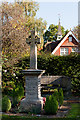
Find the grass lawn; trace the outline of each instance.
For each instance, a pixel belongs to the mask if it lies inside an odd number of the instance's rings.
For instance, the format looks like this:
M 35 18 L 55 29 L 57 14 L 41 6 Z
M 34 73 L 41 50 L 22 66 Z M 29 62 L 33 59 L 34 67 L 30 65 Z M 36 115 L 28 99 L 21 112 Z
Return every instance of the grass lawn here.
M 69 112 L 65 118 L 49 118 L 49 115 L 48 118 L 45 118 L 28 115 L 26 116 L 16 116 L 10 115 L 12 116 L 8 115 L 2 115 L 2 119 L 0 120 L 80 120 L 80 103 L 72 103 L 71 106 L 71 108 Z M 47 117 L 47 116 L 46 115 L 46 117 Z
M 73 118 L 77 118 L 78 120 L 78 116 L 80 119 L 80 103 L 73 103 L 72 105 L 71 103 L 71 108 L 67 117 L 68 117 L 71 118 L 69 117 Z
M 4 115 L 6 116 L 3 116 L 1 120 L 80 120 L 80 119 L 76 118 L 43 118 L 35 117 L 29 118 L 24 116 L 20 117 L 22 116 L 10 116 Z

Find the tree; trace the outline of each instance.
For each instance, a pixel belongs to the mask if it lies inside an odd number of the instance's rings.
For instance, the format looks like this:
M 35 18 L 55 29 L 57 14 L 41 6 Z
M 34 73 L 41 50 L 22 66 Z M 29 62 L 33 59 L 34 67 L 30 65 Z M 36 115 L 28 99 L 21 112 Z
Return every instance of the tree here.
M 55 40 L 55 42 L 57 38 L 58 26 L 58 25 L 51 24 L 48 29 L 48 31 L 47 29 L 43 36 L 44 38 L 44 43 L 48 42 L 46 41 L 51 41 Z M 69 30 L 64 31 L 64 27 L 62 25 L 61 28 L 63 37 L 68 31 Z
M 72 29 L 74 30 L 72 30 L 77 39 L 78 39 L 78 26 L 77 26 Z
M 19 60 L 17 59 L 19 59 L 25 55 L 29 54 L 29 47 L 26 42 L 26 38 L 30 35 L 30 29 L 31 31 L 36 23 L 36 27 L 39 33 L 41 32 L 42 33 L 43 30 L 44 32 L 44 30 L 46 26 L 46 24 L 44 24 L 43 19 L 39 19 L 35 18 L 36 12 L 39 8 L 38 4 L 36 2 L 30 1 L 31 2 L 24 1 L 26 2 L 20 1 L 22 2 L 16 2 L 12 4 L 10 3 L 2 3 L 1 7 L 2 11 L 2 15 L 1 19 L 2 23 L 2 55 L 5 56 L 6 56 L 8 65 L 12 65 L 16 62 Z M 42 29 L 42 32 L 41 30 L 40 32 L 40 27 L 44 29 Z
M 79 25 L 75 27 L 74 27 L 72 31 L 73 33 L 79 41 L 80 42 L 80 25 Z M 80 54 L 80 43 L 78 45 L 78 54 Z
M 22 6 L 17 3 L 13 4 L 9 3 L 11 4 L 7 3 L 3 3 L 1 7 L 2 9 L 2 53 L 4 56 L 5 54 L 8 60 L 8 63 L 11 64 L 17 61 L 17 59 L 21 57 L 23 52 L 23 54 L 28 53 L 26 52 L 30 49 L 29 48 L 27 44 L 25 44 L 25 39 L 28 34 L 28 30 L 25 24 L 26 22 L 26 20 L 23 13 L 24 12 Z
M 38 34 L 41 39 L 41 44 L 38 45 L 38 49 L 42 49 L 43 47 L 44 41 L 43 37 L 44 31 L 46 28 L 47 22 L 45 20 L 44 22 L 42 18 L 36 19 L 36 23 L 35 21 L 36 26 L 36 30 Z

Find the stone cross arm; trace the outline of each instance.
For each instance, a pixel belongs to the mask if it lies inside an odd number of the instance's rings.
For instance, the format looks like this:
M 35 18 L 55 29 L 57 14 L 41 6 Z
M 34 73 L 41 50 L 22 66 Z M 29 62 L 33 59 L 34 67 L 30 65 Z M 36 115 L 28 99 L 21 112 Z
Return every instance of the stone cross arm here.
M 28 37 L 30 38 L 26 38 L 26 43 L 28 44 L 32 44 L 30 43 L 34 42 L 34 44 L 40 44 L 41 43 L 41 39 L 39 38 L 37 37 L 39 36 L 35 36 L 35 38 L 31 38 L 31 36 Z
M 31 34 L 28 39 L 27 37 L 26 39 L 26 43 L 29 44 L 30 44 L 30 69 L 37 69 L 37 44 L 40 44 L 41 43 L 41 39 L 36 35 L 35 36 L 35 31 L 34 28 L 32 32 L 31 30 Z

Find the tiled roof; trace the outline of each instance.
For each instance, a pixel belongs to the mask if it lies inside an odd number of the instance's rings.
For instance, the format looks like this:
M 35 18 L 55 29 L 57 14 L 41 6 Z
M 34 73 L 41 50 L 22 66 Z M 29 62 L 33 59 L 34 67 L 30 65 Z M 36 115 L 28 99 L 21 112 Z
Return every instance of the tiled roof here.
M 53 42 L 47 42 L 45 45 L 45 51 L 48 52 L 53 52 L 53 51 L 57 46 L 63 39 L 66 35 L 64 35 L 61 39 L 61 40 Z
M 62 39 L 54 42 L 49 42 L 45 44 L 45 50 L 43 51 L 52 53 L 54 50 L 58 46 L 61 41 L 63 41 L 63 39 L 65 39 L 66 35 L 68 35 L 70 31 L 61 38 Z M 74 45 L 73 42 L 71 46 L 76 46 L 76 45 Z M 69 43 L 67 43 L 67 46 L 70 46 Z M 71 32 L 72 32 L 72 31 Z M 73 33 L 72 33 L 73 34 Z M 75 37 L 75 36 L 74 37 Z
M 59 40 L 59 41 L 47 43 L 45 50 L 47 52 L 52 52 L 55 48 L 60 42 L 62 40 Z

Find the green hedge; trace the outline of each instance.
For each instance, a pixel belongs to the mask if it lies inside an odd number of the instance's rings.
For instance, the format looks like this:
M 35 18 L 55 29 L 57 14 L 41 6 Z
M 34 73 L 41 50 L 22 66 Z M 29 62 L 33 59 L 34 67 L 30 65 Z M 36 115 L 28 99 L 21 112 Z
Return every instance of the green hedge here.
M 68 76 L 72 78 L 72 86 L 74 87 L 72 87 L 75 92 L 79 93 L 80 91 L 80 81 L 79 83 L 80 79 L 80 55 L 76 55 L 62 56 L 57 56 L 42 54 L 44 55 L 38 55 L 38 69 L 46 70 L 45 71 L 45 75 L 63 75 Z M 25 83 L 24 75 L 21 72 L 21 70 L 25 69 L 29 69 L 30 59 L 28 55 L 27 57 L 25 57 L 21 59 L 20 59 L 18 63 L 12 67 L 9 67 L 3 64 L 3 72 L 2 70 L 3 76 L 3 92 L 6 92 L 12 90 L 12 89 L 9 88 L 14 88 L 10 85 L 10 87 L 6 87 L 7 86 L 9 86 L 9 83 L 12 82 L 16 84 L 16 85 L 21 83 L 24 87 Z M 17 76 L 14 76 L 14 72 L 15 74 Z M 4 71 L 7 70 L 7 72 Z M 7 89 L 11 89 L 9 90 L 7 90 Z M 5 87 L 6 89 L 5 91 Z
M 37 59 L 38 63 L 38 69 L 40 69 L 45 70 L 45 74 L 48 75 L 64 75 L 69 76 L 76 75 L 74 74 L 80 71 L 80 55 L 75 56 L 77 55 L 70 56 L 72 55 L 66 56 L 59 56 L 47 55 L 43 54 L 45 55 L 38 55 L 38 61 Z M 29 56 L 24 58 L 23 58 L 19 60 L 18 64 L 15 66 L 22 67 L 23 69 L 28 68 L 29 68 L 29 62 L 30 64 L 29 60 L 30 62 Z
M 45 74 L 43 75 L 63 75 L 71 77 L 72 81 L 72 87 L 73 91 L 78 92 L 76 93 L 80 93 L 80 76 L 79 78 L 80 74 L 80 55 L 73 54 L 68 56 L 57 56 L 42 54 L 44 55 L 38 55 L 38 61 L 37 59 L 38 63 L 38 69 L 40 69 L 45 70 Z M 22 67 L 23 69 L 27 67 L 28 69 L 29 67 L 29 62 L 30 64 L 29 55 L 28 57 L 22 58 L 17 65 L 19 67 L 23 66 Z
M 63 75 L 70 76 L 76 73 L 77 71 L 78 73 L 78 69 L 80 72 L 80 56 L 38 56 L 38 68 L 41 69 L 45 69 L 46 71 L 47 76 L 48 74 L 51 75 Z

